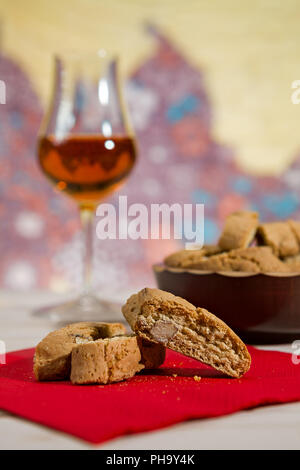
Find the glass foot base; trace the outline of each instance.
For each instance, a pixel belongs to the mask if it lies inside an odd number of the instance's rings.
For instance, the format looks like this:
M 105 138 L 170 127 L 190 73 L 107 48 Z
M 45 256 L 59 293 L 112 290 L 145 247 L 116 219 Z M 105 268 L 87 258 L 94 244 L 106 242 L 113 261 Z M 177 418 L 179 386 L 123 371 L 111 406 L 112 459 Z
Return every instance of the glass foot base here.
M 83 295 L 75 300 L 71 301 L 55 306 L 51 306 L 40 308 L 32 314 L 41 318 L 46 318 L 56 323 L 57 325 L 62 326 L 66 325 L 70 323 L 85 321 L 100 321 L 107 322 L 122 321 L 121 304 L 98 299 L 97 297 L 90 295 Z

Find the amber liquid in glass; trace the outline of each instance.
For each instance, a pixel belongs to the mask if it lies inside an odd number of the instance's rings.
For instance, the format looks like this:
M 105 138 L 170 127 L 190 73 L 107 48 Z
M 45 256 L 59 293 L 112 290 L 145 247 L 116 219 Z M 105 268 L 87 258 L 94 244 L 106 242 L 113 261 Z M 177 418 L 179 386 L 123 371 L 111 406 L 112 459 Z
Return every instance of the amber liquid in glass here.
M 53 136 L 42 137 L 39 142 L 39 160 L 43 171 L 59 191 L 65 192 L 77 201 L 80 205 L 92 208 L 105 196 L 119 187 L 129 174 L 135 162 L 136 152 L 134 140 L 130 137 L 116 136 L 107 137 L 92 135 L 88 136 L 74 135 L 62 141 L 57 141 Z

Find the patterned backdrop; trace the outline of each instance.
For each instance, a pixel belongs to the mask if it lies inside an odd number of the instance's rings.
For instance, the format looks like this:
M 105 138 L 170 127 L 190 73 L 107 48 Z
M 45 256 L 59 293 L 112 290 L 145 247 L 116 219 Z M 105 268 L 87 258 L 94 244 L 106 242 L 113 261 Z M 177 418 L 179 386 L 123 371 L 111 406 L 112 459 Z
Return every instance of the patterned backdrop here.
M 128 195 L 128 203 L 205 203 L 205 243 L 216 241 L 224 218 L 230 211 L 246 208 L 259 210 L 264 220 L 281 219 L 289 217 L 300 218 L 299 194 L 300 168 L 300 155 L 295 158 L 294 163 L 279 177 L 260 177 L 244 173 L 237 165 L 234 151 L 213 139 L 213 112 L 202 72 L 192 67 L 185 59 L 159 31 L 149 27 L 149 32 L 157 38 L 156 53 L 134 72 L 126 85 L 126 94 L 138 140 L 139 161 L 127 184 L 119 193 Z M 62 195 L 56 193 L 41 173 L 36 163 L 35 152 L 36 135 L 42 115 L 41 105 L 29 79 L 18 65 L 5 56 L 0 56 L 1 79 L 7 83 L 7 105 L 0 105 L 0 224 L 0 286 L 15 289 L 50 288 L 57 290 L 78 286 L 81 280 L 81 242 L 77 209 L 72 201 Z M 137 287 L 154 284 L 150 265 L 160 260 L 164 255 L 181 246 L 178 241 L 130 240 L 95 241 L 95 285 L 98 290 Z M 114 195 L 109 202 L 117 202 Z

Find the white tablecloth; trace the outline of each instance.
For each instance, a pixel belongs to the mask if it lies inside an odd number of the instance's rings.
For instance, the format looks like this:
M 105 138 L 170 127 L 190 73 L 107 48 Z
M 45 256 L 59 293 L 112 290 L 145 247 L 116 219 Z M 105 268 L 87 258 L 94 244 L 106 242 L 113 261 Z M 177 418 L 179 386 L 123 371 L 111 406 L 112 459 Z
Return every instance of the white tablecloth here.
M 291 404 L 263 407 L 238 413 L 221 418 L 191 421 L 161 430 L 117 439 L 96 447 L 100 449 L 116 450 L 121 449 L 300 449 L 300 402 Z M 31 317 L 31 312 L 38 307 L 56 302 L 62 299 L 49 293 L 39 292 L 22 294 L 18 293 L 0 292 L 0 340 L 5 341 L 7 351 L 32 347 L 55 326 L 49 320 Z M 0 449 L 94 449 L 95 447 L 77 439 L 8 414 L 0 411 Z M 281 350 L 287 352 L 291 351 L 291 345 L 275 345 L 267 348 Z

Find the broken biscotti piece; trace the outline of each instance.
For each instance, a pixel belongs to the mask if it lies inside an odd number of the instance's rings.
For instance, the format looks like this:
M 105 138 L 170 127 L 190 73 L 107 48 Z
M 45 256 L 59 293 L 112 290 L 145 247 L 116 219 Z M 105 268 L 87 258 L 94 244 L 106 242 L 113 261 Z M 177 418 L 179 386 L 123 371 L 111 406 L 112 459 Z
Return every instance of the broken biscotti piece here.
M 247 348 L 237 335 L 222 321 L 205 309 L 197 308 L 185 300 L 167 292 L 156 289 L 146 288 L 130 297 L 122 309 L 123 314 L 135 333 L 140 337 L 167 347 L 185 355 L 201 361 L 232 377 L 240 377 L 249 369 L 251 361 Z
M 216 245 L 204 245 L 202 249 L 196 250 L 181 250 L 170 255 L 164 259 L 164 263 L 169 267 L 182 268 L 195 268 L 196 264 L 204 258 L 202 257 L 208 257 L 220 253 L 221 249 Z
M 103 384 L 118 382 L 132 377 L 145 367 L 141 362 L 141 355 L 140 350 L 136 336 L 116 336 L 116 337 L 101 339 L 74 347 L 72 351 L 71 366 L 71 381 L 75 384 L 90 384 L 94 383 Z
M 271 247 L 275 255 L 282 257 L 291 256 L 299 253 L 299 247 L 294 231 L 293 231 L 290 223 L 286 222 L 273 222 L 261 224 L 258 228 L 257 236 L 259 244 L 265 244 Z
M 224 229 L 220 237 L 218 244 L 222 250 L 229 250 L 248 247 L 254 238 L 258 225 L 258 216 L 257 212 L 243 211 L 232 212 L 226 219 Z
M 34 359 L 34 372 L 36 379 L 41 381 L 50 380 L 58 380 L 69 379 L 71 363 L 71 353 L 73 348 L 78 344 L 85 343 L 96 340 L 100 338 L 108 338 L 125 334 L 126 330 L 125 326 L 119 323 L 85 322 L 72 324 L 48 334 L 36 347 Z
M 261 272 L 266 273 L 277 273 L 281 272 L 284 273 L 289 271 L 289 267 L 274 255 L 271 248 L 265 246 L 255 247 L 256 246 L 243 249 L 232 250 L 228 252 L 202 259 L 202 260 L 197 263 L 197 269 L 201 270 L 217 272 L 226 272 L 235 271 L 253 273 L 257 273 Z

